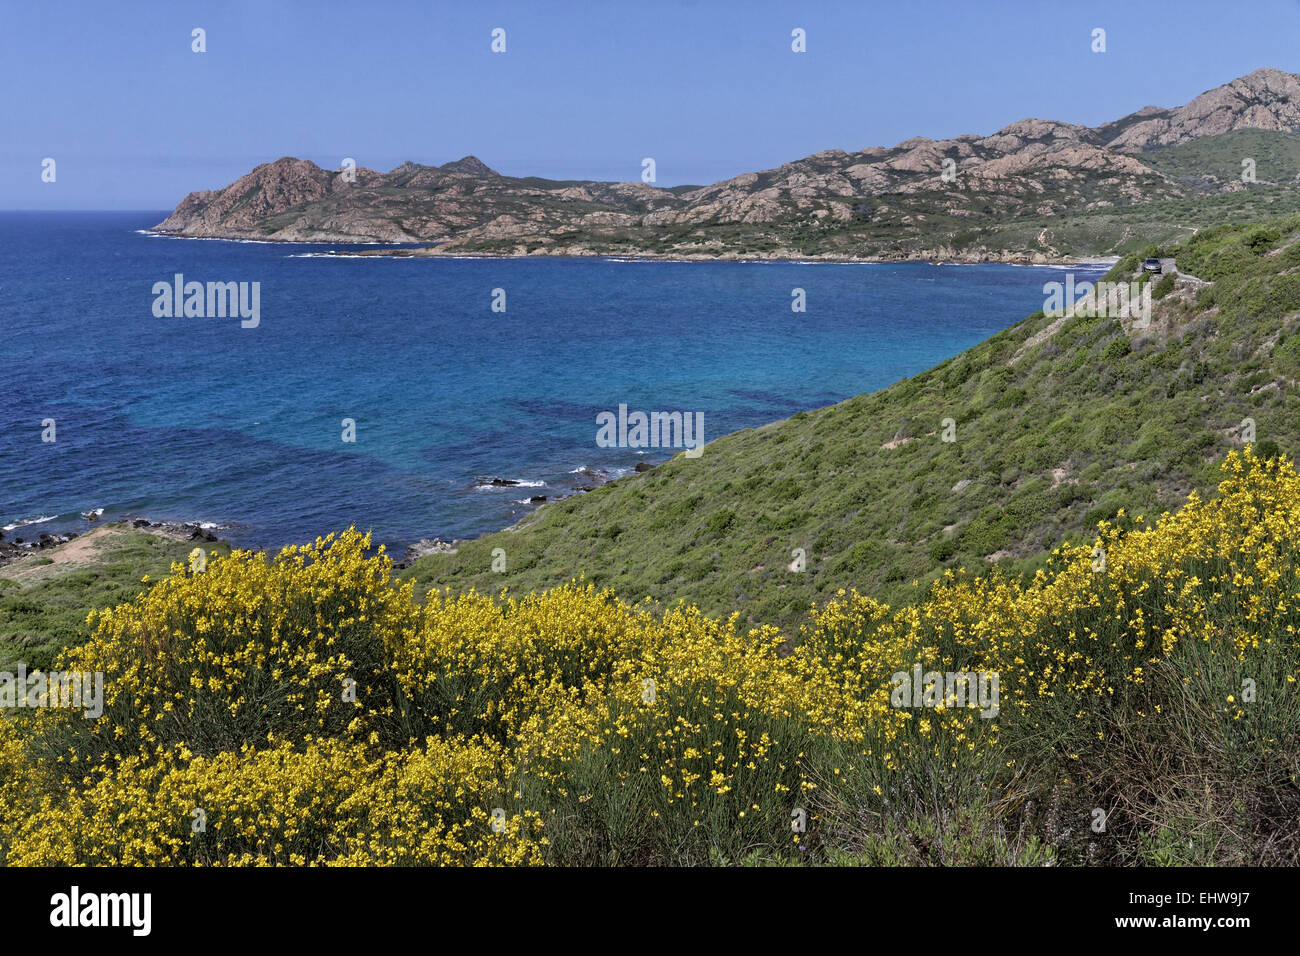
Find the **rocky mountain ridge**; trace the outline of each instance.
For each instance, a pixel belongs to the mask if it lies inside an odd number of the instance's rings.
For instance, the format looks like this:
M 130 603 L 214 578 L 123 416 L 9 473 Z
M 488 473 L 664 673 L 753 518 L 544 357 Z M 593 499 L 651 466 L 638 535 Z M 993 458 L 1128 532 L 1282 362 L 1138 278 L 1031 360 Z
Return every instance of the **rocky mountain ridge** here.
M 992 223 L 1186 199 L 1206 189 L 1162 172 L 1143 157 L 1154 151 L 1247 129 L 1300 135 L 1300 76 L 1263 68 L 1206 93 L 1177 109 L 1148 107 L 1097 128 L 1030 118 L 1013 123 L 986 137 L 969 134 L 944 140 L 915 137 L 890 148 L 872 147 L 852 153 L 832 148 L 764 172 L 750 172 L 707 186 L 666 189 L 640 182 L 561 181 L 502 176 L 472 155 L 437 167 L 407 162 L 387 173 L 365 168 L 328 171 L 309 161 L 287 157 L 262 165 L 223 189 L 191 193 L 155 230 L 168 235 L 316 242 L 437 243 L 416 254 L 617 254 L 692 257 L 798 256 L 1004 258 L 982 233 Z M 1041 235 L 1006 253 L 1038 262 L 1059 254 L 1047 235 Z M 1234 180 L 1224 185 L 1211 177 L 1217 192 L 1243 187 Z

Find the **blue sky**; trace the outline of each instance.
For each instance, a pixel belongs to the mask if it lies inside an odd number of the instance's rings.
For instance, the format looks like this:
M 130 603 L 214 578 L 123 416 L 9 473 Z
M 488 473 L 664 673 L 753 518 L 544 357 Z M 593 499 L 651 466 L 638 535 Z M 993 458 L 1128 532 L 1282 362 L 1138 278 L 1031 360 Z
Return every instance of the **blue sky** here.
M 170 209 L 190 190 L 222 187 L 261 162 L 292 154 L 334 169 L 344 157 L 384 171 L 409 159 L 434 165 L 473 153 L 503 174 L 637 180 L 642 157 L 655 157 L 660 185 L 711 182 L 827 149 L 890 145 L 915 135 L 985 134 L 1028 115 L 1095 126 L 1148 104 L 1172 106 L 1261 66 L 1300 72 L 1300 5 L 1294 2 L 938 2 L 708 2 L 704 0 L 475 2 L 296 2 L 265 0 L 22 3 L 6 0 L 0 27 L 0 209 Z M 807 53 L 791 52 L 791 30 L 807 30 Z M 207 53 L 191 52 L 193 28 L 207 30 Z M 491 53 L 491 30 L 506 29 L 506 53 Z M 1093 28 L 1107 30 L 1107 52 L 1090 51 Z M 57 181 L 41 182 L 41 160 L 57 161 Z

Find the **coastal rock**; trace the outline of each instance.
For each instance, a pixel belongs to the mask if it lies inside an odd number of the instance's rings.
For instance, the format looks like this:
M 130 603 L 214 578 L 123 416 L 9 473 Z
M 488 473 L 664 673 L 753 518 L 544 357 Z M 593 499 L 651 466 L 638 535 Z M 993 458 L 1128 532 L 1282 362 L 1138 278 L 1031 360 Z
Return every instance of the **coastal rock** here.
M 21 537 L 16 538 L 11 541 L 0 540 L 0 566 L 28 556 L 38 551 L 56 547 L 80 536 L 75 531 L 65 533 L 40 533 L 36 540 L 31 540 Z
M 67 532 L 58 534 L 44 533 L 40 534 L 37 542 L 28 542 L 28 546 L 33 546 L 39 549 L 44 549 L 58 546 L 74 539 L 79 536 L 77 532 Z
M 438 538 L 433 539 L 423 539 L 409 546 L 404 553 L 403 560 L 396 566 L 401 567 L 408 567 L 422 557 L 441 554 L 449 555 L 458 553 L 457 542 L 444 542 Z

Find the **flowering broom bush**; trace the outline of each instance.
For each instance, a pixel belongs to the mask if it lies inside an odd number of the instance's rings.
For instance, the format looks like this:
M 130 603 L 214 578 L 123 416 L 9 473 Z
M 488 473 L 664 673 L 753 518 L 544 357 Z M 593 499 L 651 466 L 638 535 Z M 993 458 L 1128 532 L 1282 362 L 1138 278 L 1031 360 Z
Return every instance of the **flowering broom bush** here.
M 181 565 L 133 603 L 92 614 L 92 641 L 63 655 L 59 669 L 103 672 L 106 704 L 98 718 L 51 706 L 0 717 L 0 855 L 7 864 L 446 865 L 611 864 L 782 861 L 925 863 L 1296 862 L 1297 780 L 1300 479 L 1286 460 L 1261 461 L 1248 450 L 1228 456 L 1218 495 L 1151 522 L 1121 514 L 1090 543 L 1061 546 L 1031 581 L 949 574 L 915 605 L 895 610 L 851 591 L 812 611 L 794 650 L 774 627 L 745 631 L 684 605 L 658 614 L 579 583 L 523 598 L 431 595 L 422 606 L 392 576 L 391 560 L 354 529 L 269 557 L 238 551 L 196 572 Z M 928 672 L 997 675 L 995 705 L 900 698 L 896 675 Z

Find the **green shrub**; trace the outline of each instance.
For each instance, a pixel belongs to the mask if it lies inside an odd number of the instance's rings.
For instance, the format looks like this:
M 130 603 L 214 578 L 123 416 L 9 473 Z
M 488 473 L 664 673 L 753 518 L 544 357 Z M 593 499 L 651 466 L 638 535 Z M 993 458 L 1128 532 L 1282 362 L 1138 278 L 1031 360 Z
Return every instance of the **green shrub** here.
M 1117 361 L 1130 353 L 1132 350 L 1130 341 L 1126 335 L 1122 335 L 1109 343 L 1103 352 L 1102 357 L 1104 361 L 1111 362 Z
M 707 525 L 707 529 L 711 534 L 718 535 L 725 534 L 735 523 L 736 519 L 736 515 L 735 511 L 730 509 L 716 512 L 710 516 Z
M 955 540 L 947 535 L 933 542 L 929 550 L 930 556 L 936 563 L 943 563 L 951 558 L 956 554 L 957 548 Z

